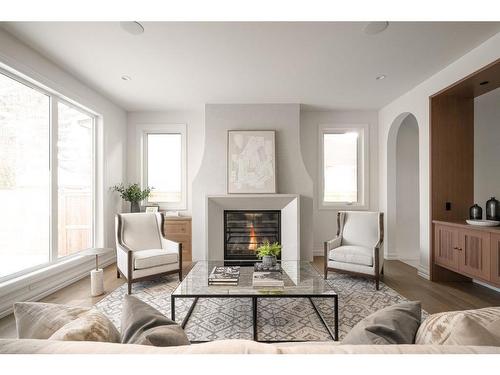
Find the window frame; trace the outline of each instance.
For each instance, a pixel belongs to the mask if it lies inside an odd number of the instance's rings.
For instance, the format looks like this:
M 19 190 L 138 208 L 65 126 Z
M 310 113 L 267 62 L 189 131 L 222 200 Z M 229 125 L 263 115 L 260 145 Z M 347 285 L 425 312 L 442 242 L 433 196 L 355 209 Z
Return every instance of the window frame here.
M 5 76 L 46 96 L 49 98 L 49 172 L 50 176 L 49 197 L 50 210 L 49 241 L 49 261 L 38 265 L 26 268 L 11 274 L 0 277 L 0 283 L 15 279 L 34 272 L 81 256 L 80 252 L 61 257 L 58 256 L 58 223 L 59 219 L 58 206 L 58 151 L 57 147 L 58 139 L 58 103 L 62 103 L 68 106 L 84 113 L 92 118 L 92 200 L 91 247 L 95 247 L 97 239 L 98 201 L 97 197 L 98 191 L 97 184 L 98 178 L 97 174 L 99 169 L 97 163 L 98 158 L 97 151 L 97 126 L 100 115 L 65 97 L 24 75 L 5 65 L 0 62 L 0 74 Z
M 369 124 L 321 124 L 318 128 L 318 148 L 319 152 L 318 157 L 318 164 L 319 168 L 318 173 L 318 209 L 323 210 L 365 210 L 369 208 Z M 357 188 L 358 198 L 356 202 L 328 202 L 324 201 L 324 185 L 325 181 L 324 174 L 324 134 L 343 134 L 349 132 L 355 132 L 359 134 L 357 146 Z
M 147 199 L 143 202 L 147 205 L 150 204 L 159 205 L 160 210 L 177 210 L 182 211 L 187 210 L 187 196 L 188 192 L 187 175 L 187 129 L 186 124 L 147 124 L 145 125 L 137 125 L 138 141 L 139 143 L 138 148 L 140 151 L 140 163 L 139 167 L 141 188 L 144 189 L 148 186 L 148 181 L 147 172 L 148 168 L 147 145 L 147 136 L 150 134 L 181 134 L 181 199 L 179 203 L 165 202 L 151 202 Z

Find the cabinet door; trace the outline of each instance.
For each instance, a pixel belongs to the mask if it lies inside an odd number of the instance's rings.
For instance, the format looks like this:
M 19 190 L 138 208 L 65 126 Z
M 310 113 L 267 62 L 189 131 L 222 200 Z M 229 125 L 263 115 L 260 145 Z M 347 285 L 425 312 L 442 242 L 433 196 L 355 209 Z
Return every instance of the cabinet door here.
M 458 228 L 439 225 L 435 225 L 435 229 L 434 260 L 436 264 L 443 266 L 449 269 L 458 271 L 459 265 L 459 252 L 458 248 L 459 242 L 459 232 Z
M 500 284 L 500 234 L 492 234 L 491 237 L 491 250 L 490 248 L 491 254 L 491 280 L 493 283 Z
M 182 252 L 183 261 L 192 261 L 191 246 L 191 220 L 170 220 L 166 219 L 165 222 L 164 229 L 166 238 L 173 241 L 181 243 L 183 251 Z
M 490 280 L 490 234 L 487 232 L 477 231 L 462 229 L 460 232 L 460 246 L 459 244 L 460 257 L 459 270 L 469 276 L 480 278 L 484 280 Z

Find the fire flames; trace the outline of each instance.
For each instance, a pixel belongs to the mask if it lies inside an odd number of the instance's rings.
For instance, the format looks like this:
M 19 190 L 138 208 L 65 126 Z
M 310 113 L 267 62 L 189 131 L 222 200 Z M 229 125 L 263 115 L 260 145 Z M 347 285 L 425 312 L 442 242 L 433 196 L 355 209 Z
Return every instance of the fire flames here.
M 248 249 L 251 250 L 255 251 L 257 249 L 258 245 L 257 240 L 255 234 L 255 230 L 253 224 L 251 224 L 250 231 L 250 237 L 249 242 Z

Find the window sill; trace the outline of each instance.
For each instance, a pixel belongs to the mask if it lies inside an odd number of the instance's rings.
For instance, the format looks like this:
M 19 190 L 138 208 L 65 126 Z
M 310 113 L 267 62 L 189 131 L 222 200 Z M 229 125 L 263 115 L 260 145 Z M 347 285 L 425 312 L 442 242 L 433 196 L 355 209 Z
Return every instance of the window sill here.
M 95 257 L 76 256 L 71 258 L 48 266 L 9 280 L 5 281 L 0 284 L 0 318 L 7 315 L 11 312 L 14 303 L 20 301 L 36 301 L 84 277 L 88 276 L 88 272 L 95 267 Z M 99 265 L 103 267 L 115 262 L 115 252 L 111 252 L 99 258 Z
M 330 204 L 320 203 L 318 209 L 321 210 L 342 211 L 361 211 L 370 209 L 368 204 Z

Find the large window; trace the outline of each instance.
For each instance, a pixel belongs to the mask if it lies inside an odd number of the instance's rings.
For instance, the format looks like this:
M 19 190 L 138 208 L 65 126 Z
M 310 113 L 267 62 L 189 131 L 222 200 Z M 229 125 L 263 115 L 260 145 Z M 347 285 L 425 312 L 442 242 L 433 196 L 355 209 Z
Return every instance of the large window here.
M 348 209 L 367 208 L 367 182 L 368 178 L 366 158 L 367 152 L 367 127 L 363 126 L 350 127 L 330 126 L 330 127 L 320 127 L 320 142 L 321 186 L 320 197 L 321 195 L 321 208 Z
M 151 187 L 151 193 L 147 201 L 148 204 L 157 204 L 164 209 L 186 209 L 186 142 L 185 125 L 159 125 L 152 128 L 150 127 L 142 131 L 143 162 L 142 169 L 142 185 Z
M 0 217 L 0 258 L 2 262 L 0 269 L 0 280 L 11 278 L 56 261 L 61 258 L 93 245 L 94 189 L 94 133 L 95 117 L 78 107 L 69 104 L 57 96 L 35 85 L 0 69 L 0 206 L 2 210 Z
M 57 153 L 58 171 L 57 175 L 58 187 L 58 257 L 66 256 L 92 246 L 93 242 L 93 173 L 94 169 L 93 152 L 93 141 L 94 117 L 74 107 L 58 102 L 58 142 Z

